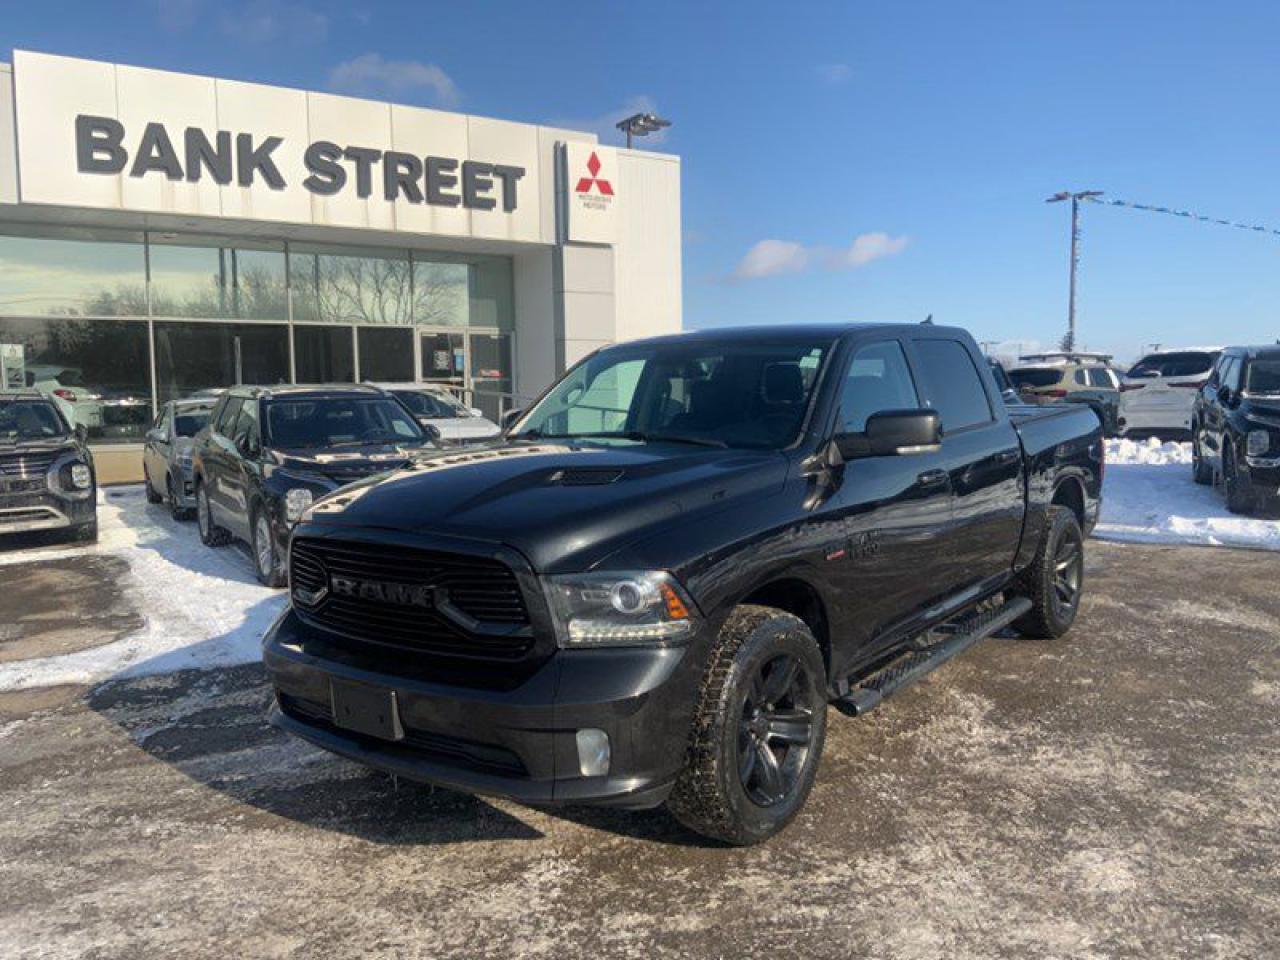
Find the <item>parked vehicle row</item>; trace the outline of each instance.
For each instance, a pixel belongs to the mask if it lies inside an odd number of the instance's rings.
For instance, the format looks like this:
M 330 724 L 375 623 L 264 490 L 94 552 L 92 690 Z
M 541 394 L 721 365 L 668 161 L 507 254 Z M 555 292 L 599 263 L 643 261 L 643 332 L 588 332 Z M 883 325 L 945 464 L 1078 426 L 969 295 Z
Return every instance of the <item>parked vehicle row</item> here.
M 1280 493 L 1280 345 L 1249 347 L 1228 347 L 1219 354 L 1209 374 L 1195 394 L 1190 422 L 1193 448 L 1193 479 L 1198 484 L 1220 483 L 1229 511 L 1248 514 L 1273 504 Z
M 734 844 L 756 843 L 781 830 L 805 804 L 822 754 L 828 703 L 856 715 L 993 632 L 1011 624 L 1029 636 L 1059 637 L 1071 626 L 1083 594 L 1084 538 L 1097 520 L 1103 472 L 1102 430 L 1093 414 L 1080 407 L 1008 407 L 974 341 L 962 330 L 931 325 L 794 326 L 694 332 L 607 347 L 574 366 L 497 442 L 468 452 L 435 451 L 306 503 L 289 542 L 291 607 L 264 639 L 264 661 L 276 691 L 275 725 L 368 766 L 466 791 L 544 802 L 651 807 L 665 802 L 693 830 Z M 251 514 L 252 488 L 241 488 L 202 526 Z M 298 395 L 257 395 L 273 449 L 283 442 L 270 406 L 299 403 Z M 231 441 L 197 443 L 196 466 L 203 473 L 207 451 Z M 198 489 L 217 489 L 221 477 L 203 474 Z
M 44 531 L 66 531 L 83 541 L 97 538 L 96 477 L 93 458 L 87 444 L 87 431 L 83 424 L 73 424 L 57 402 L 37 390 L 0 391 L 0 535 Z

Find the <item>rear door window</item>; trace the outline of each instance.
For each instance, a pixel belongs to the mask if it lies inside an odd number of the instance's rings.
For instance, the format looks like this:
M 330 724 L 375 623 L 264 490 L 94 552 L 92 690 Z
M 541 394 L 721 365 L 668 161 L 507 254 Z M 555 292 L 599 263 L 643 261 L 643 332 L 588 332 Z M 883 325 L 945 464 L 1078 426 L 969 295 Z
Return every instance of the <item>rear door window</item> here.
M 225 437 L 231 437 L 235 423 L 239 415 L 243 402 L 242 398 L 233 397 L 228 399 L 214 427 L 217 433 Z
M 939 413 L 944 431 L 951 432 L 992 421 L 993 416 L 989 401 L 981 379 L 968 350 L 959 341 L 923 339 L 915 342 L 915 347 L 921 362 L 923 377 L 931 404 Z
M 1016 368 L 1009 372 L 1009 377 L 1016 389 L 1031 388 L 1041 388 L 1056 385 L 1061 379 L 1064 371 L 1059 369 L 1045 368 Z

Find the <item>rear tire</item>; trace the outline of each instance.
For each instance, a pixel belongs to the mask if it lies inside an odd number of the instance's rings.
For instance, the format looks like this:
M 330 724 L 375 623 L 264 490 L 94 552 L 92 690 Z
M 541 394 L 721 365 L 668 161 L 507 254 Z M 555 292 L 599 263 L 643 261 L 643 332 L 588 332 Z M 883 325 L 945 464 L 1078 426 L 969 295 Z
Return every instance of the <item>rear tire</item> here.
M 1213 469 L 1203 456 L 1203 450 L 1200 438 L 1200 431 L 1193 427 L 1192 439 L 1193 451 L 1193 479 L 1196 484 L 1203 485 L 1211 485 L 1213 481 Z
M 685 763 L 667 805 L 679 822 L 701 835 L 735 845 L 758 844 L 782 830 L 799 813 L 813 785 L 824 741 L 827 703 L 824 660 L 812 633 L 799 618 L 772 608 L 746 604 L 734 610 L 720 630 L 704 676 Z
M 251 545 L 257 577 L 265 586 L 274 588 L 284 586 L 284 577 L 276 550 L 276 543 L 270 520 L 264 506 L 260 505 L 254 512 L 251 528 L 252 532 L 252 541 Z
M 1256 509 L 1256 498 L 1252 484 L 1249 479 L 1240 475 L 1235 452 L 1229 441 L 1223 444 L 1223 483 L 1227 510 L 1234 514 L 1245 515 L 1252 514 Z
M 1020 575 L 1012 594 L 1029 598 L 1033 605 L 1031 610 L 1012 624 L 1022 635 L 1044 639 L 1060 638 L 1070 628 L 1078 612 L 1084 583 L 1084 538 L 1075 514 L 1066 507 L 1055 505 L 1050 507 L 1043 537 L 1035 561 Z
M 206 546 L 215 547 L 222 547 L 230 541 L 230 533 L 215 524 L 212 518 L 205 483 L 197 481 L 196 493 L 197 505 L 197 516 L 200 539 Z

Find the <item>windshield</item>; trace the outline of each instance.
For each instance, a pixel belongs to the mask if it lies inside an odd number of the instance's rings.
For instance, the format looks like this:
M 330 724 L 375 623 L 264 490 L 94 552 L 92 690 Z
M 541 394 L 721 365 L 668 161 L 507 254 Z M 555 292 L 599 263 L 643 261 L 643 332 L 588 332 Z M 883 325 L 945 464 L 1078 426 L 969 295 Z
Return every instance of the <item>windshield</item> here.
M 1214 353 L 1198 351 L 1153 354 L 1144 358 L 1128 371 L 1127 378 L 1135 379 L 1161 377 L 1197 376 L 1207 374 L 1216 357 Z
M 192 437 L 207 424 L 212 406 L 180 409 L 174 413 L 174 429 L 177 436 L 182 437 Z
M 1016 388 L 1042 388 L 1056 384 L 1061 380 L 1064 370 L 1060 368 L 1020 368 L 1009 371 L 1009 376 Z
M 1280 358 L 1275 359 L 1255 359 L 1249 363 L 1245 391 L 1252 394 L 1280 394 Z
M 433 419 L 448 419 L 469 416 L 469 411 L 452 398 L 431 392 L 414 390 L 398 390 L 393 393 L 416 416 Z
M 680 440 L 717 446 L 765 449 L 783 448 L 797 438 L 821 363 L 833 341 L 809 337 L 762 342 L 712 343 L 693 341 L 630 345 L 603 350 L 568 372 L 519 423 L 513 436 L 527 438 L 592 438 L 604 441 Z
M 67 426 L 52 403 L 41 400 L 26 400 L 8 401 L 0 399 L 0 442 L 11 443 L 23 441 L 60 438 L 67 435 Z
M 414 444 L 422 442 L 426 435 L 409 414 L 395 401 L 383 396 L 358 397 L 344 396 L 340 397 L 315 397 L 275 400 L 269 403 L 267 420 L 269 443 L 277 448 L 320 448 L 334 446 L 401 442 Z

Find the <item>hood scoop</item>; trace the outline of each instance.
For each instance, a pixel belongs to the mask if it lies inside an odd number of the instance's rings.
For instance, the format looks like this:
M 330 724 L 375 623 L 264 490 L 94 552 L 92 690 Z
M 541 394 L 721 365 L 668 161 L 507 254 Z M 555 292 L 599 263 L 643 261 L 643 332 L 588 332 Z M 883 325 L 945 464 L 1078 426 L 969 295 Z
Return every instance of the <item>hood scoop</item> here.
M 613 483 L 622 478 L 624 470 L 617 468 L 569 468 L 554 471 L 548 479 L 548 483 L 563 486 L 582 486 L 605 485 Z

